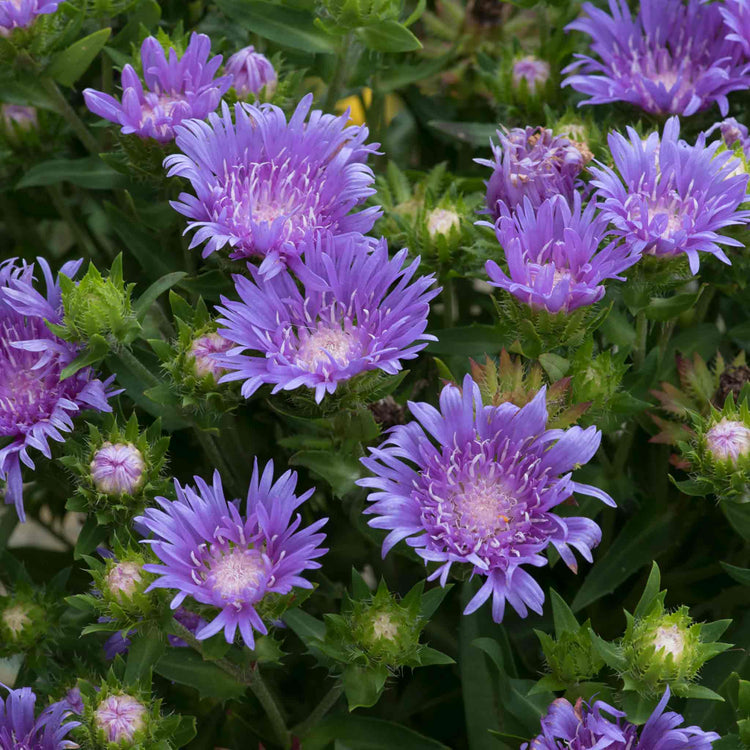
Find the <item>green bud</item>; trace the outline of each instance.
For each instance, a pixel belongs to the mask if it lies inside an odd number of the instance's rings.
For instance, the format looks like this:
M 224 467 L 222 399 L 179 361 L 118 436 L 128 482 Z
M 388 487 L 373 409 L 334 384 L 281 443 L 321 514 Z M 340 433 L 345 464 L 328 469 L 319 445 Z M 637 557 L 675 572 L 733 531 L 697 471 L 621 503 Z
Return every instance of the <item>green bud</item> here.
M 30 590 L 23 589 L 14 592 L 10 595 L 0 597 L 0 656 L 9 656 L 32 649 L 44 636 L 47 631 L 47 617 L 38 595 Z
M 324 28 L 333 30 L 329 33 L 342 34 L 364 26 L 369 26 L 385 20 L 397 20 L 403 8 L 403 0 L 320 0 L 318 9 L 320 17 L 318 21 Z
M 560 633 L 558 639 L 553 639 L 545 633 L 537 631 L 551 676 L 557 681 L 568 687 L 591 679 L 597 675 L 605 664 L 593 645 L 588 621 L 579 627 L 577 631 L 566 630 Z

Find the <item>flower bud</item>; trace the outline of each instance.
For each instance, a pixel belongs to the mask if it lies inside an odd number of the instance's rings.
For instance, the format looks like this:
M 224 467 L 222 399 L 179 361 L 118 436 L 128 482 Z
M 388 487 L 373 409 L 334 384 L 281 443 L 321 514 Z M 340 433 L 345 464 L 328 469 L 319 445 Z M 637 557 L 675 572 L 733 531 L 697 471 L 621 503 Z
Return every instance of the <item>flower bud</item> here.
M 736 466 L 738 458 L 746 456 L 750 453 L 750 429 L 743 422 L 723 418 L 706 432 L 706 443 L 708 451 L 716 461 L 727 461 Z
M 127 598 L 132 598 L 133 595 L 142 588 L 143 579 L 142 572 L 142 565 L 134 561 L 128 560 L 115 564 L 105 576 L 105 580 L 108 592 L 116 601 L 122 601 Z
M 271 62 L 262 54 L 255 51 L 254 47 L 250 45 L 231 56 L 226 65 L 226 72 L 233 76 L 233 86 L 240 98 L 245 98 L 250 94 L 259 95 L 265 87 L 265 93 L 268 97 L 272 96 L 276 89 L 278 81 L 278 76 Z
M 136 733 L 144 728 L 147 715 L 147 709 L 140 701 L 128 694 L 122 693 L 107 696 L 99 704 L 94 715 L 94 720 L 97 727 L 103 731 L 108 742 L 117 743 L 123 747 L 132 742 Z
M 529 93 L 534 94 L 538 86 L 541 87 L 546 83 L 550 75 L 550 65 L 545 61 L 539 59 L 530 55 L 518 59 L 514 61 L 512 71 L 512 79 L 513 85 L 517 90 L 525 80 Z
M 5 130 L 9 134 L 13 134 L 16 130 L 25 131 L 36 129 L 38 126 L 37 110 L 33 107 L 29 106 L 6 104 L 0 105 L 0 119 Z
M 427 219 L 427 224 L 429 235 L 434 238 L 437 235 L 447 235 L 455 228 L 460 227 L 460 217 L 456 212 L 448 209 L 436 208 L 429 213 Z
M 382 662 L 391 666 L 398 666 L 406 663 L 419 647 L 419 635 L 421 627 L 416 616 L 392 598 L 388 601 L 381 596 L 370 605 L 360 602 L 353 613 L 352 628 L 355 639 L 373 661 Z
M 544 634 L 538 634 L 541 640 L 545 658 L 549 667 L 552 677 L 567 685 L 571 685 L 589 680 L 596 676 L 603 667 L 604 662 L 592 644 L 590 628 L 586 625 L 582 625 L 578 631 L 563 631 L 556 640 Z
M 217 362 L 213 355 L 220 354 L 230 349 L 235 344 L 223 337 L 219 333 L 213 332 L 194 339 L 190 347 L 190 354 L 192 358 L 196 373 L 200 377 L 212 377 L 215 381 L 226 371 Z
M 115 496 L 126 494 L 132 495 L 142 486 L 146 467 L 143 455 L 139 449 L 131 443 L 113 443 L 106 441 L 96 453 L 90 465 L 91 475 L 95 488 L 100 492 L 106 495 Z
M 5 628 L 10 634 L 10 638 L 14 640 L 19 638 L 24 630 L 31 622 L 28 610 L 21 604 L 15 604 L 4 609 L 0 617 Z

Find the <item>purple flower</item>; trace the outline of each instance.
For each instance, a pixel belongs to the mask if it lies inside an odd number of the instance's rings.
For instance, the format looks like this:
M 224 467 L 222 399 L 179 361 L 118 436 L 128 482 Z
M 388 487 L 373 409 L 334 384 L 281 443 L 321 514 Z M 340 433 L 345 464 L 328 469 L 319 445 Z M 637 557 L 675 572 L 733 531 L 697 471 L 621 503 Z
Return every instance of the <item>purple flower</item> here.
M 14 128 L 26 131 L 36 129 L 38 125 L 38 117 L 36 108 L 29 106 L 6 104 L 0 105 L 0 120 L 7 132 L 12 133 Z
M 529 93 L 534 94 L 536 90 L 537 86 L 543 86 L 549 78 L 550 74 L 550 66 L 548 62 L 529 55 L 520 58 L 514 61 L 512 68 L 512 79 L 513 85 L 518 89 L 521 85 L 522 81 L 525 81 L 528 88 Z
M 739 459 L 750 454 L 750 428 L 741 421 L 731 420 L 724 417 L 710 428 L 706 435 L 707 448 L 713 458 L 719 461 L 726 461 L 735 466 Z
M 135 734 L 145 727 L 148 712 L 145 706 L 138 700 L 132 696 L 124 693 L 110 695 L 102 700 L 94 713 L 94 724 L 103 731 L 107 741 L 121 745 L 125 743 L 131 744 Z
M 390 531 L 383 543 L 383 555 L 404 538 L 426 562 L 439 564 L 427 580 L 438 578 L 444 587 L 453 563 L 469 563 L 474 573 L 487 579 L 463 611 L 470 615 L 492 596 L 493 620 L 502 622 L 506 601 L 524 618 L 528 608 L 541 613 L 545 594 L 523 565 L 544 566 L 548 560 L 541 554 L 551 543 L 574 573 L 578 567 L 570 546 L 591 562 L 591 549 L 599 543 L 602 531 L 588 517 L 558 517 L 552 510 L 578 492 L 614 505 L 609 495 L 597 488 L 571 480 L 571 471 L 593 458 L 602 437 L 596 427 L 548 430 L 545 388 L 523 409 L 507 402 L 497 406 L 483 406 L 478 385 L 467 374 L 462 389 L 450 384 L 441 391 L 439 411 L 427 403 L 408 403 L 417 421 L 394 427 L 384 443 L 361 461 L 376 477 L 358 480 L 360 486 L 376 489 L 368 497 L 372 504 L 365 512 L 376 515 L 369 525 Z
M 706 135 L 701 133 L 693 147 L 679 138 L 679 118 L 667 120 L 661 139 L 655 131 L 644 140 L 631 128 L 627 129 L 629 140 L 617 133 L 610 134 L 608 142 L 619 176 L 610 167 L 591 168 L 598 198 L 603 199 L 603 211 L 633 252 L 670 257 L 686 253 L 693 275 L 699 270 L 699 252 L 711 253 L 724 263 L 731 264 L 719 244 L 741 247 L 743 243 L 718 233 L 725 227 L 747 223 L 750 212 L 737 209 L 746 199 L 747 174 L 732 174 L 740 164 L 729 150 L 719 154 L 720 141 L 706 145 Z
M 543 202 L 536 211 L 528 198 L 512 213 L 505 207 L 495 226 L 497 238 L 504 250 L 510 277 L 492 259 L 485 264 L 491 285 L 504 289 L 532 308 L 544 309 L 552 313 L 572 311 L 580 307 L 598 302 L 605 294 L 604 279 L 625 280 L 619 274 L 638 260 L 641 254 L 614 240 L 598 251 L 600 243 L 607 233 L 608 219 L 597 211 L 596 201 L 590 201 L 582 211 L 580 194 L 575 193 L 572 208 L 562 196 L 556 196 Z
M 123 655 L 128 652 L 131 644 L 130 634 L 134 631 L 117 631 L 106 640 L 103 645 L 104 656 L 107 661 L 112 661 L 118 655 Z
M 243 380 L 242 394 L 248 398 L 263 384 L 272 384 L 274 393 L 303 386 L 315 390 L 315 399 L 319 404 L 326 393 L 333 393 L 339 383 L 365 371 L 378 369 L 390 374 L 400 372 L 403 360 L 413 359 L 435 337 L 425 334 L 430 302 L 441 290 L 431 288 L 435 279 L 431 274 L 413 280 L 419 265 L 419 258 L 405 266 L 407 251 L 402 250 L 389 260 L 386 240 L 375 241 L 357 234 L 337 237 L 326 234 L 305 246 L 304 261 L 296 266 L 296 279 L 288 272 L 263 280 L 259 278 L 261 272 L 253 270 L 254 281 L 242 276 L 233 277 L 240 302 L 222 297 L 223 307 L 216 308 L 224 316 L 218 320 L 221 335 L 238 345 L 217 361 L 229 371 L 221 381 Z
M 25 28 L 32 25 L 38 15 L 51 14 L 56 12 L 61 0 L 0 0 L 0 36 L 7 36 L 16 28 Z
M 217 379 L 224 373 L 224 369 L 218 364 L 215 355 L 224 353 L 232 347 L 232 343 L 216 332 L 210 332 L 193 340 L 190 347 L 189 354 L 192 359 L 197 377 L 210 377 Z
M 223 95 L 230 87 L 232 80 L 231 76 L 214 77 L 222 62 L 221 55 L 209 59 L 211 43 L 207 35 L 193 33 L 184 54 L 179 59 L 176 51 L 171 47 L 167 56 L 156 38 L 148 37 L 142 42 L 141 53 L 143 73 L 146 86 L 145 90 L 134 68 L 128 64 L 123 68 L 121 78 L 123 93 L 121 102 L 108 94 L 88 88 L 83 93 L 87 108 L 101 117 L 122 126 L 120 131 L 125 134 L 135 134 L 142 138 L 152 138 L 160 142 L 168 142 L 174 138 L 174 127 L 191 118 L 203 119 L 216 109 Z
M 613 750 L 709 750 L 720 737 L 716 732 L 705 732 L 696 726 L 680 727 L 684 717 L 674 712 L 663 713 L 671 694 L 668 687 L 663 697 L 642 729 L 624 719 L 626 714 L 601 701 L 597 701 L 591 706 L 579 698 L 574 705 L 562 697 L 551 703 L 547 714 L 541 721 L 542 733 L 530 742 L 522 745 L 520 750 L 558 750 L 563 747 L 570 750 L 587 750 L 594 748 Z
M 54 279 L 46 261 L 40 257 L 38 261 L 46 282 L 47 290 L 46 298 L 34 288 L 34 265 L 12 259 L 0 263 L 0 370 L 3 374 L 0 387 L 0 479 L 6 482 L 5 502 L 14 503 L 20 519 L 24 522 L 21 463 L 34 470 L 34 461 L 28 453 L 33 447 L 49 459 L 52 455 L 47 440 L 64 441 L 62 433 L 73 431 L 72 417 L 82 409 L 111 412 L 107 399 L 119 392 L 109 388 L 113 378 L 103 381 L 97 379 L 91 368 L 84 368 L 61 382 L 60 376 L 64 368 L 77 357 L 79 348 L 58 338 L 45 326 L 45 321 L 62 324 L 62 304 L 59 283 Z M 82 261 L 63 264 L 60 274 L 74 276 Z
M 750 2 L 747 0 L 724 0 L 717 5 L 721 14 L 725 25 L 726 40 L 737 42 L 741 47 L 746 58 L 750 57 Z
M 192 120 L 178 129 L 176 143 L 183 153 L 167 157 L 164 163 L 169 175 L 183 177 L 192 183 L 195 195 L 184 193 L 171 206 L 190 219 L 186 231 L 197 229 L 191 243 L 191 248 L 206 242 L 204 258 L 229 244 L 232 259 L 262 257 L 261 272 L 268 277 L 280 272 L 288 259 L 298 257 L 300 244 L 319 230 L 328 230 L 335 234 L 369 231 L 380 214 L 379 207 L 371 207 L 352 214 L 353 209 L 374 193 L 372 171 L 365 162 L 379 144 L 364 145 L 369 132 L 365 126 L 347 126 L 347 114 L 338 117 L 317 111 L 309 112 L 313 99 L 311 94 L 302 99 L 288 122 L 282 110 L 269 104 L 260 105 L 236 104 L 234 124 L 229 106 L 223 105 L 222 116 L 210 115 L 208 124 Z
M 546 199 L 558 194 L 572 201 L 578 175 L 585 165 L 585 159 L 580 150 L 565 136 L 555 136 L 551 129 L 527 127 L 514 129 L 504 132 L 497 130 L 499 145 L 491 142 L 494 160 L 476 159 L 476 163 L 492 168 L 493 172 L 487 184 L 486 205 L 489 213 L 495 221 L 502 214 L 501 203 L 509 209 L 513 209 L 522 203 L 525 198 L 529 198 L 535 207 Z
M 590 97 L 584 104 L 598 104 L 619 101 L 629 102 L 653 114 L 680 114 L 688 116 L 717 102 L 723 116 L 728 112 L 727 93 L 750 87 L 750 69 L 742 56 L 741 47 L 727 37 L 718 3 L 707 4 L 697 0 L 641 0 L 639 14 L 631 16 L 626 0 L 609 0 L 610 15 L 587 2 L 581 7 L 587 15 L 569 24 L 567 28 L 581 31 L 592 36 L 591 51 L 599 58 L 578 54 L 578 60 L 565 69 L 563 73 L 573 73 L 563 83 Z
M 178 607 L 173 614 L 175 620 L 190 631 L 194 635 L 200 629 L 207 625 L 206 621 L 196 613 L 190 611 L 183 607 Z M 189 644 L 183 639 L 178 636 L 169 634 L 168 641 L 171 646 L 180 648 L 189 647 Z
M 143 483 L 146 466 L 143 455 L 139 449 L 131 443 L 113 443 L 106 441 L 96 453 L 90 465 L 91 477 L 95 488 L 100 492 L 107 495 L 118 496 L 125 494 L 132 494 L 138 490 Z
M 157 499 L 162 509 L 149 508 L 139 520 L 154 536 L 146 541 L 163 564 L 145 565 L 144 570 L 161 576 L 147 589 L 164 588 L 178 590 L 170 605 L 176 610 L 188 596 L 197 603 L 218 608 L 218 615 L 195 632 L 196 639 L 203 640 L 223 630 L 228 642 L 233 642 L 237 628 L 248 648 L 254 648 L 254 630 L 265 635 L 268 631 L 256 608 L 270 594 L 287 595 L 296 587 L 311 589 L 311 584 L 301 575 L 304 571 L 321 567 L 315 560 L 327 551 L 319 547 L 326 535 L 318 532 L 327 519 L 321 519 L 300 530 L 301 515 L 293 516 L 294 511 L 312 495 L 312 489 L 299 496 L 295 495 L 297 474 L 287 470 L 274 484 L 272 461 L 260 474 L 256 460 L 243 514 L 239 499 L 229 502 L 225 499 L 219 472 L 214 473 L 212 486 L 195 476 L 196 487 L 175 485 L 178 500 Z
M 251 94 L 259 94 L 265 86 L 267 95 L 273 95 L 277 85 L 277 74 L 271 62 L 262 54 L 256 51 L 251 44 L 230 57 L 226 65 L 226 72 L 233 76 L 233 86 L 239 97 L 244 98 Z
M 65 738 L 68 733 L 81 723 L 65 720 L 71 713 L 69 705 L 64 701 L 53 703 L 35 718 L 35 710 L 36 696 L 30 688 L 24 687 L 16 690 L 10 690 L 7 699 L 0 698 L 0 748 L 11 750 L 64 750 L 68 748 L 78 748 L 77 744 Z

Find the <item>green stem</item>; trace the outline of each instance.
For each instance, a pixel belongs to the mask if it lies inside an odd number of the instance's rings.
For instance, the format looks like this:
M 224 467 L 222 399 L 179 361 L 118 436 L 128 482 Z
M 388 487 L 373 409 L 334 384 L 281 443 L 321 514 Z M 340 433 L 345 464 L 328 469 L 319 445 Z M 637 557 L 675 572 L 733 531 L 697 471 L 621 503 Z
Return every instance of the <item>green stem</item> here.
M 279 742 L 285 750 L 291 746 L 291 736 L 281 712 L 280 707 L 270 692 L 256 664 L 250 665 L 246 669 L 226 658 L 208 660 L 232 676 L 235 680 L 249 687 L 261 704 L 273 728 Z M 205 659 L 202 643 L 196 639 L 193 633 L 174 619 L 172 626 L 175 634 L 185 641 Z
M 60 216 L 65 222 L 71 231 L 76 242 L 82 250 L 86 252 L 93 261 L 101 263 L 103 259 L 99 250 L 86 230 L 80 225 L 66 201 L 61 189 L 59 185 L 49 185 L 46 189 L 53 205 Z
M 637 427 L 631 423 L 625 428 L 625 432 L 619 441 L 617 447 L 613 461 L 612 470 L 612 477 L 616 479 L 622 475 L 628 460 Z
M 229 489 L 236 495 L 241 495 L 241 489 L 238 481 L 233 471 L 216 444 L 213 436 L 202 430 L 198 424 L 193 423 L 193 430 L 202 448 L 213 464 L 214 468 L 218 469 L 224 480 L 229 485 Z
M 340 680 L 335 683 L 308 716 L 307 718 L 291 729 L 292 736 L 303 738 L 334 706 L 343 692 L 343 684 Z
M 455 315 L 455 304 L 456 302 L 453 281 L 450 277 L 446 276 L 442 282 L 443 291 L 442 293 L 442 297 L 444 308 L 444 327 L 447 329 L 453 326 Z
M 648 321 L 643 310 L 636 315 L 636 336 L 635 349 L 633 353 L 633 359 L 635 367 L 640 367 L 645 359 L 646 354 L 648 331 Z
M 116 354 L 124 363 L 153 386 L 161 385 L 162 381 L 140 362 L 127 347 L 122 347 Z
M 91 133 L 64 96 L 55 82 L 50 78 L 46 77 L 42 77 L 40 82 L 42 87 L 49 97 L 54 105 L 59 115 L 65 119 L 71 128 L 76 134 L 81 142 L 92 155 L 97 156 L 100 150 L 98 143 Z
M 340 93 L 350 71 L 350 60 L 353 38 L 352 32 L 348 32 L 342 39 L 342 44 L 331 81 L 328 88 L 323 108 L 327 112 L 332 112 L 336 103 L 340 97 Z

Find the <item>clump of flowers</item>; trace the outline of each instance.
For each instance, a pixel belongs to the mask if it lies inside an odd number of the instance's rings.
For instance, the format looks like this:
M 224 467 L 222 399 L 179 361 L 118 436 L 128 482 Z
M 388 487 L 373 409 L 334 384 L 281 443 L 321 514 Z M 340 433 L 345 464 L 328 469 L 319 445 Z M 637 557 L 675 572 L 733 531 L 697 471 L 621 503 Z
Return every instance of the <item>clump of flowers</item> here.
M 297 588 L 310 589 L 311 585 L 302 575 L 304 571 L 320 568 L 317 559 L 327 551 L 319 546 L 325 538 L 319 531 L 327 519 L 321 519 L 302 529 L 300 516 L 293 516 L 295 510 L 312 495 L 312 489 L 299 496 L 295 494 L 297 475 L 289 470 L 274 482 L 272 461 L 260 472 L 256 460 L 244 510 L 238 500 L 226 501 L 219 472 L 214 472 L 212 486 L 195 476 L 195 487 L 181 485 L 175 480 L 176 502 L 157 497 L 160 508 L 148 508 L 143 515 L 135 519 L 152 536 L 143 542 L 150 545 L 160 564 L 146 564 L 144 570 L 158 577 L 147 590 L 162 588 L 176 591 L 171 606 L 176 610 L 187 598 L 204 607 L 214 616 L 194 634 L 201 641 L 223 630 L 227 642 L 233 642 L 238 629 L 245 644 L 252 649 L 255 645 L 255 631 L 264 635 L 269 631 L 262 614 Z
M 668 687 L 658 704 L 642 728 L 626 720 L 625 713 L 602 701 L 597 701 L 590 705 L 579 698 L 574 705 L 564 698 L 559 698 L 551 703 L 547 714 L 541 721 L 542 732 L 529 743 L 521 744 L 521 750 L 556 750 L 561 747 L 579 750 L 596 747 L 604 747 L 620 750 L 631 747 L 635 750 L 652 750 L 669 747 L 681 747 L 692 750 L 709 750 L 720 737 L 716 732 L 705 732 L 696 726 L 682 727 L 683 717 L 675 712 L 664 712 L 670 697 Z
M 157 37 L 148 37 L 143 41 L 140 52 L 145 88 L 136 70 L 129 63 L 123 67 L 121 80 L 123 92 L 121 102 L 106 93 L 89 88 L 83 91 L 86 104 L 93 113 L 121 126 L 121 132 L 166 143 L 174 139 L 176 125 L 193 118 L 203 119 L 217 108 L 222 97 L 232 84 L 232 75 L 215 78 L 222 61 L 221 55 L 209 59 L 211 44 L 209 36 L 193 33 L 182 57 L 172 46 L 166 54 Z
M 229 58 L 225 67 L 227 73 L 232 76 L 232 86 L 240 98 L 245 98 L 249 95 L 259 95 L 263 93 L 268 97 L 272 96 L 277 87 L 278 77 L 272 63 L 262 53 L 255 51 L 255 46 L 251 45 L 240 50 Z
M 548 199 L 535 208 L 528 196 L 512 213 L 505 205 L 495 226 L 497 238 L 505 253 L 509 276 L 492 260 L 487 261 L 486 270 L 492 285 L 502 288 L 532 308 L 545 310 L 551 313 L 566 313 L 600 301 L 605 294 L 604 279 L 625 280 L 620 274 L 640 259 L 640 251 L 616 240 L 599 249 L 608 232 L 609 218 L 600 212 L 595 201 L 590 201 L 582 210 L 580 194 L 576 192 L 571 205 L 561 194 Z
M 574 547 L 588 561 L 601 536 L 600 528 L 587 517 L 558 517 L 552 509 L 578 492 L 614 505 L 609 495 L 598 488 L 571 480 L 569 471 L 588 462 L 597 450 L 602 436 L 595 427 L 548 431 L 545 388 L 523 409 L 506 402 L 499 407 L 483 405 L 478 385 L 467 375 L 461 389 L 447 384 L 440 394 L 440 411 L 425 403 L 408 403 L 416 422 L 394 427 L 386 441 L 361 462 L 375 476 L 358 480 L 360 486 L 372 488 L 366 513 L 374 515 L 369 525 L 390 531 L 383 544 L 383 555 L 404 538 L 426 563 L 438 563 L 427 579 L 445 584 L 453 564 L 469 564 L 472 573 L 486 579 L 463 613 L 470 614 L 491 598 L 493 620 L 502 622 L 506 601 L 524 618 L 530 609 L 541 613 L 545 594 L 523 565 L 545 565 L 543 553 L 551 544 L 574 573 L 578 566 L 570 547 Z
M 588 96 L 584 104 L 598 104 L 619 101 L 628 102 L 655 115 L 674 114 L 689 116 L 716 103 L 724 117 L 728 111 L 727 95 L 733 91 L 746 89 L 750 83 L 750 75 L 740 46 L 727 36 L 719 3 L 703 3 L 699 0 L 642 0 L 639 12 L 633 17 L 625 0 L 610 0 L 608 13 L 587 2 L 582 5 L 585 16 L 568 25 L 567 29 L 582 31 L 592 38 L 591 50 L 594 55 L 578 54 L 578 60 L 563 71 L 571 74 L 563 83 Z
M 176 143 L 182 153 L 167 157 L 164 163 L 169 175 L 188 179 L 196 195 L 184 193 L 171 205 L 190 220 L 186 231 L 196 230 L 190 245 L 195 247 L 205 242 L 204 258 L 228 245 L 231 259 L 261 258 L 260 273 L 270 278 L 299 257 L 301 244 L 323 229 L 336 234 L 370 231 L 380 211 L 376 206 L 353 212 L 372 193 L 373 173 L 366 163 L 379 144 L 365 144 L 369 132 L 365 126 L 347 126 L 347 115 L 337 117 L 312 110 L 312 94 L 303 98 L 288 121 L 282 110 L 270 104 L 235 104 L 233 122 L 231 110 L 225 105 L 221 115 L 210 115 L 208 123 L 194 121 L 178 129 Z
M 405 266 L 407 250 L 402 250 L 389 260 L 387 243 L 353 235 L 335 238 L 329 234 L 306 246 L 304 260 L 295 270 L 297 279 L 287 272 L 263 281 L 260 271 L 252 271 L 253 279 L 235 275 L 234 279 L 240 302 L 222 298 L 219 333 L 237 345 L 217 361 L 229 371 L 221 381 L 243 380 L 242 395 L 249 398 L 262 384 L 272 384 L 274 392 L 305 387 L 314 390 L 315 399 L 319 404 L 326 394 L 333 394 L 341 383 L 361 373 L 376 370 L 393 376 L 402 369 L 402 361 L 414 358 L 433 337 L 425 333 L 430 302 L 441 290 L 432 288 L 435 278 L 431 275 L 415 278 L 419 265 L 419 258 Z
M 62 340 L 49 329 L 48 324 L 63 324 L 63 310 L 60 284 L 62 279 L 70 280 L 80 265 L 80 261 L 64 264 L 56 280 L 46 261 L 40 258 L 38 264 L 47 285 L 46 296 L 35 289 L 35 265 L 12 259 L 0 263 L 0 370 L 4 373 L 0 385 L 0 438 L 3 442 L 0 452 L 0 479 L 6 482 L 5 502 L 14 504 L 20 519 L 25 520 L 23 497 L 21 463 L 31 469 L 35 466 L 29 451 L 33 448 L 40 451 L 46 458 L 52 458 L 48 440 L 64 441 L 63 434 L 73 430 L 72 416 L 85 409 L 107 412 L 112 410 L 107 400 L 117 392 L 110 388 L 113 378 L 102 382 L 90 367 L 79 368 L 71 375 L 63 379 L 64 370 L 79 356 L 80 346 Z
M 750 212 L 738 208 L 744 202 L 748 174 L 735 174 L 738 163 L 730 151 L 719 151 L 720 142 L 706 143 L 706 134 L 701 134 L 693 146 L 679 139 L 680 125 L 678 118 L 669 118 L 661 135 L 652 132 L 644 141 L 632 128 L 627 128 L 628 138 L 613 132 L 608 139 L 616 169 L 605 166 L 591 168 L 598 197 L 602 202 L 602 210 L 632 252 L 666 258 L 686 255 L 693 275 L 699 271 L 699 253 L 708 253 L 727 264 L 731 262 L 719 245 L 742 246 L 740 241 L 724 234 L 727 227 L 748 223 Z
M 551 129 L 539 127 L 526 127 L 497 132 L 499 144 L 491 142 L 493 160 L 475 159 L 477 163 L 492 169 L 492 174 L 486 185 L 486 208 L 494 222 L 499 219 L 505 209 L 511 212 L 528 199 L 534 208 L 538 207 L 543 201 L 558 194 L 572 202 L 579 175 L 586 163 L 584 155 L 572 141 L 564 136 L 554 135 Z
M 65 750 L 80 747 L 67 736 L 78 726 L 80 722 L 67 720 L 72 713 L 68 704 L 64 701 L 53 703 L 35 716 L 37 697 L 29 687 L 24 687 L 15 690 L 10 689 L 6 698 L 0 697 L 0 746 L 9 750 Z
M 0 0 L 0 37 L 7 36 L 17 28 L 26 28 L 31 26 L 39 15 L 54 14 L 57 10 L 61 0 Z

